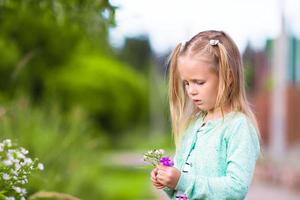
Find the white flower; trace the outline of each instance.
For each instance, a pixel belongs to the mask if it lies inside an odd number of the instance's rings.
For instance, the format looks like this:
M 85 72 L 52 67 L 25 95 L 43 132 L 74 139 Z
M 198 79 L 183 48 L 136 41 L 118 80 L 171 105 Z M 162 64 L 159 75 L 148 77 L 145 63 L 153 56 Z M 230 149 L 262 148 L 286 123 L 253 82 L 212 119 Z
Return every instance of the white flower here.
M 38 163 L 38 166 L 37 166 L 39 170 L 42 170 L 40 171 L 44 170 L 44 165 L 42 163 Z
M 25 165 L 30 165 L 32 163 L 32 159 L 30 158 L 25 158 L 24 161 Z
M 27 192 L 25 188 L 22 188 L 21 191 L 21 192 L 24 196 Z
M 14 161 L 14 159 L 11 154 L 7 154 L 7 160 L 8 160 L 12 162 Z
M 7 189 L 7 191 L 11 191 L 13 193 L 8 197 L 4 197 L 3 199 L 13 200 L 18 199 L 25 200 L 25 194 L 27 193 L 26 189 L 22 188 L 22 185 L 28 184 L 28 178 L 35 169 L 43 170 L 45 166 L 41 163 L 37 163 L 36 159 L 33 160 L 25 155 L 28 154 L 28 150 L 22 147 L 18 147 L 13 144 L 10 139 L 5 139 L 0 145 L 0 181 L 2 180 L 0 185 L 4 185 Z M 0 194 L 2 191 L 2 186 L 0 189 Z M 17 195 L 16 197 L 11 195 Z M 8 195 L 10 194 L 5 194 Z
M 18 171 L 21 167 L 22 166 L 18 163 L 15 163 L 15 170 Z
M 5 166 L 9 166 L 13 164 L 11 160 L 4 160 L 3 163 Z
M 21 153 L 25 155 L 29 153 L 29 151 L 22 147 L 21 148 Z
M 21 179 L 21 184 L 23 184 L 23 185 L 29 182 L 28 181 L 27 179 L 23 179 L 22 181 Z
M 26 158 L 24 154 L 23 153 L 18 151 L 17 153 L 16 151 L 17 158 L 21 159 L 25 159 Z
M 9 180 L 10 178 L 10 177 L 7 173 L 3 173 L 3 179 L 5 180 Z
M 13 155 L 9 152 L 7 155 L 8 159 L 9 160 L 13 162 L 17 163 L 20 161 L 17 159 L 15 159 Z
M 21 191 L 22 191 L 20 187 L 13 187 L 13 188 L 17 193 L 21 193 Z
M 162 149 L 160 149 L 158 150 L 160 154 L 164 154 L 166 152 Z
M 14 176 L 18 176 L 18 172 L 16 170 L 12 169 L 11 168 L 11 172 Z
M 11 153 L 15 153 L 17 151 L 14 149 L 8 149 L 8 152 Z
M 161 158 L 165 152 L 163 149 L 153 149 L 155 150 L 151 150 L 144 154 L 144 161 L 146 161 L 150 163 L 154 166 L 158 164 L 159 164 Z
M 3 144 L 9 146 L 7 147 L 11 147 L 12 146 L 11 141 L 10 139 L 5 139 L 3 142 Z
M 7 197 L 6 200 L 15 200 L 15 198 L 13 197 Z

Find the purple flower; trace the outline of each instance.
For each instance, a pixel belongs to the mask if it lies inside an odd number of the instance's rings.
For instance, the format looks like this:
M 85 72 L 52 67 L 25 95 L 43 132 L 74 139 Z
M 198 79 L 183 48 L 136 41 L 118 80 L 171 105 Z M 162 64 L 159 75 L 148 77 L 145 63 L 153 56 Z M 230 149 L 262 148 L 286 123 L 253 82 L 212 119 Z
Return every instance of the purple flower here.
M 174 164 L 172 160 L 168 157 L 162 157 L 160 160 L 160 164 L 164 165 L 165 166 L 173 166 Z

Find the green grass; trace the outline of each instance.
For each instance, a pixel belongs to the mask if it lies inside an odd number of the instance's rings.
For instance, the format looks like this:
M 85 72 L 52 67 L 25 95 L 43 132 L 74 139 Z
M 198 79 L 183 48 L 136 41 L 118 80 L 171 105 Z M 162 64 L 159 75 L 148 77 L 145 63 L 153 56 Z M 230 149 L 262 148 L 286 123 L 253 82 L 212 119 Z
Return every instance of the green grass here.
M 91 125 L 80 110 L 74 112 L 68 116 L 62 114 L 59 109 L 46 107 L 33 107 L 24 101 L 20 101 L 5 107 L 5 114 L 0 117 L 0 139 L 10 138 L 21 146 L 29 150 L 29 157 L 38 157 L 40 162 L 44 163 L 45 167 L 44 171 L 34 174 L 29 181 L 27 187 L 29 195 L 39 191 L 52 191 L 70 194 L 78 197 L 81 199 L 94 200 L 100 199 L 113 200 L 115 199 L 130 200 L 154 199 L 149 178 L 150 169 L 132 167 L 118 166 L 108 163 L 109 152 L 113 152 L 117 153 L 125 150 L 130 151 L 134 150 L 143 153 L 145 149 L 152 148 L 155 144 L 155 140 L 145 141 L 142 136 L 137 137 L 133 140 L 124 140 L 123 148 L 116 151 L 114 147 L 109 147 L 106 136 Z M 157 146 L 163 146 L 164 141 Z M 139 144 L 134 148 L 134 143 Z
M 119 168 L 109 168 L 105 169 L 105 176 L 101 178 L 103 183 L 102 188 L 104 192 L 105 190 L 105 195 L 106 199 L 111 200 L 115 199 L 130 200 L 153 199 L 155 198 L 152 193 L 151 188 L 149 177 L 149 170 L 139 169 L 141 170 L 135 169 L 123 168 Z

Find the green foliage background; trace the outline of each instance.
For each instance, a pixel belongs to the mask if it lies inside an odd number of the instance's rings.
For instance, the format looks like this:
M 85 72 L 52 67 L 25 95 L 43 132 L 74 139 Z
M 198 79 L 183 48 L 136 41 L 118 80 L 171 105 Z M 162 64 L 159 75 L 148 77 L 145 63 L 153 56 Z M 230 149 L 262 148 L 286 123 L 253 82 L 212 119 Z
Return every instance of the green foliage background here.
M 0 6 L 0 139 L 9 138 L 29 150 L 32 157 L 38 157 L 45 165 L 45 170 L 33 176 L 27 187 L 29 195 L 41 191 L 53 191 L 72 194 L 82 199 L 154 199 L 149 180 L 149 169 L 133 166 L 121 166 L 110 162 L 110 155 L 115 155 L 127 149 L 136 150 L 141 154 L 152 145 L 158 144 L 167 147 L 171 144 L 156 138 L 160 143 L 149 136 L 149 69 L 151 65 L 151 49 L 147 38 L 142 40 L 129 39 L 123 50 L 116 51 L 109 45 L 108 38 L 109 28 L 115 26 L 115 13 L 117 9 L 107 0 L 95 1 L 91 0 L 2 0 Z

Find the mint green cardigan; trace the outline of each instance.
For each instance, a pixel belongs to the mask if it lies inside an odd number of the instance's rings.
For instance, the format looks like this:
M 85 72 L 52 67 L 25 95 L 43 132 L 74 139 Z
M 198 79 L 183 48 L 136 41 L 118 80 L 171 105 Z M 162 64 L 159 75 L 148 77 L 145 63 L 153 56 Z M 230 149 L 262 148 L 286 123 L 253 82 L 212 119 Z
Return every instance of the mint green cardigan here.
M 215 119 L 210 121 L 202 128 L 203 118 L 199 117 L 187 128 L 182 138 L 180 145 L 176 150 L 174 158 L 174 166 L 181 171 L 187 159 L 189 153 L 193 153 L 189 159 L 192 165 L 188 173 L 181 172 L 179 180 L 174 190 L 166 187 L 163 189 L 172 200 L 176 198 L 176 192 L 180 191 L 185 193 L 189 200 L 220 200 L 224 199 L 237 200 L 244 199 L 247 193 L 252 180 L 256 162 L 260 154 L 260 146 L 257 132 L 253 124 L 244 113 L 236 112 L 225 114 L 224 118 Z M 201 128 L 201 132 L 196 131 Z

